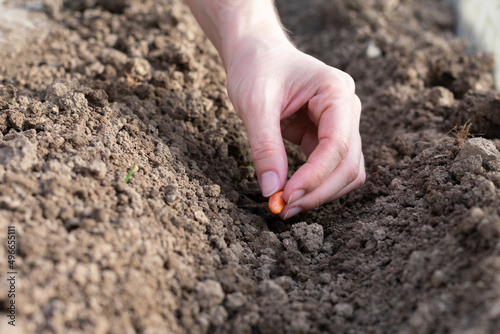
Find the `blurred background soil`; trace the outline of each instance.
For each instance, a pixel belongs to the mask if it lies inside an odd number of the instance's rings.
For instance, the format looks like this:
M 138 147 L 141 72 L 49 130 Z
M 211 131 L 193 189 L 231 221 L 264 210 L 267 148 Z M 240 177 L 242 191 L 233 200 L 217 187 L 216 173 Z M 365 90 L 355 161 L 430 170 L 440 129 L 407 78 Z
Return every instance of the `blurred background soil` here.
M 363 106 L 361 126 L 368 178 L 364 187 L 339 200 L 285 222 L 269 213 L 254 174 L 247 136 L 226 95 L 224 71 L 216 53 L 181 0 L 59 0 L 27 1 L 3 1 L 3 16 L 19 18 L 0 22 L 0 232 L 0 308 L 8 307 L 6 226 L 15 226 L 17 235 L 17 333 L 496 333 L 500 328 L 500 99 L 492 83 L 493 56 L 483 53 L 466 53 L 467 44 L 453 36 L 454 16 L 444 1 L 386 0 L 346 0 L 276 1 L 282 19 L 298 48 L 354 76 Z M 294 146 L 287 144 L 291 172 L 304 162 L 305 156 Z M 5 314 L 0 312 L 0 333 L 14 333 Z M 138 166 L 127 184 L 123 181 L 134 164 Z

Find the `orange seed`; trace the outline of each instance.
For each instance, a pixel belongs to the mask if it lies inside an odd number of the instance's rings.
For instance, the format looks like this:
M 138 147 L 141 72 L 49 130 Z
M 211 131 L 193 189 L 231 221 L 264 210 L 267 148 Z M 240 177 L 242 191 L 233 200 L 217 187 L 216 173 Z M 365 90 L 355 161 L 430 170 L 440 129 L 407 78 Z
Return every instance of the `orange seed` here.
M 278 191 L 278 192 L 272 195 L 269 199 L 269 208 L 271 212 L 275 214 L 279 214 L 282 210 L 283 208 L 286 203 L 283 197 L 283 191 Z

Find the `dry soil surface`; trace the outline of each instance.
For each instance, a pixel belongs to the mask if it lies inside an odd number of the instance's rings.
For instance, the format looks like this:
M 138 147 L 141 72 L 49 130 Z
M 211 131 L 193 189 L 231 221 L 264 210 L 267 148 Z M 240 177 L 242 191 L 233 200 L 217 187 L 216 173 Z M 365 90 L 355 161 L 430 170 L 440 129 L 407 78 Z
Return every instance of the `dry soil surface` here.
M 491 55 L 466 53 L 466 43 L 453 37 L 453 13 L 443 0 L 344 0 L 278 1 L 278 9 L 298 48 L 353 75 L 364 106 L 361 125 L 368 178 L 364 187 L 339 200 L 285 222 L 269 213 L 256 181 L 246 134 L 225 93 L 225 76 L 216 52 L 180 0 L 73 0 L 9 1 L 4 3 L 0 53 L 0 219 L 0 332 L 13 333 L 5 310 L 9 304 L 7 227 L 16 226 L 16 330 L 20 333 L 494 333 L 500 331 L 500 97 L 493 88 Z M 304 162 L 304 155 L 288 143 L 291 171 Z M 138 166 L 127 184 L 123 181 L 134 164 Z

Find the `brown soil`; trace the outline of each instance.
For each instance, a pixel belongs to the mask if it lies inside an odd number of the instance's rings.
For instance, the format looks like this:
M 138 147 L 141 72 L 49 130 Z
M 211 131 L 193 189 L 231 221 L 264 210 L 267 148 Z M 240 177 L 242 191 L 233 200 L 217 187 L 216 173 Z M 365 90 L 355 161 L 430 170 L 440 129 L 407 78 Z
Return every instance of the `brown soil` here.
M 16 329 L 21 333 L 493 333 L 500 329 L 500 98 L 493 88 L 491 55 L 466 53 L 466 44 L 452 36 L 453 14 L 443 1 L 314 0 L 310 2 L 278 0 L 279 11 L 299 48 L 353 75 L 364 106 L 361 126 L 368 179 L 364 187 L 335 202 L 285 222 L 270 214 L 262 197 L 253 170 L 247 136 L 226 95 L 223 69 L 216 53 L 181 0 L 74 0 L 44 0 L 41 9 L 30 12 L 37 28 L 20 25 L 2 29 L 7 38 L 0 50 L 0 187 L 0 273 L 4 283 L 7 270 L 7 226 L 15 225 L 17 237 Z M 291 170 L 304 162 L 302 154 L 289 144 Z M 7 284 L 1 283 L 0 294 L 2 309 L 8 307 Z M 0 332 L 12 333 L 5 314 L 0 314 Z M 127 184 L 123 181 L 134 164 L 138 166 Z

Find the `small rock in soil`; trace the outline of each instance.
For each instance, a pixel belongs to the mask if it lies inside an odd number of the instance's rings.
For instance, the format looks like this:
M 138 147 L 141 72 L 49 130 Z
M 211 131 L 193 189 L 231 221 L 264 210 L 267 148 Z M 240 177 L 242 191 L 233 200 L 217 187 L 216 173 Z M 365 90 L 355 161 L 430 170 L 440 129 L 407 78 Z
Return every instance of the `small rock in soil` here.
M 317 223 L 309 224 L 305 222 L 301 222 L 292 226 L 291 231 L 292 235 L 298 243 L 301 248 L 307 253 L 317 253 L 321 249 L 323 241 L 323 227 Z
M 473 156 L 480 156 L 489 169 L 499 171 L 500 169 L 500 152 L 496 148 L 492 141 L 482 138 L 478 137 L 469 139 L 463 146 L 455 161 L 459 161 L 467 158 Z
M 37 162 L 36 147 L 26 137 L 22 136 L 16 136 L 15 139 L 8 141 L 4 141 L 0 143 L 0 164 L 5 166 L 7 168 L 11 168 L 15 170 L 27 171 L 33 167 Z
M 212 307 L 220 304 L 224 299 L 225 295 L 219 282 L 214 280 L 207 280 L 202 282 L 198 282 L 195 288 L 197 297 L 201 307 L 208 309 Z

